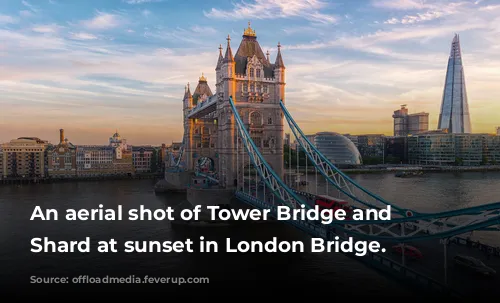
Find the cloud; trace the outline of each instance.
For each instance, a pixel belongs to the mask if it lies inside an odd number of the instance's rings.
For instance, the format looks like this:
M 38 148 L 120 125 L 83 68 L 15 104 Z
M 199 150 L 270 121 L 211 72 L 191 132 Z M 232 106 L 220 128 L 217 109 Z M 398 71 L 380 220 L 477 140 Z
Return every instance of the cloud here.
M 78 40 L 93 40 L 98 39 L 98 37 L 92 34 L 87 33 L 83 32 L 79 32 L 77 33 L 70 33 L 70 37 L 73 39 Z
M 83 21 L 83 25 L 88 28 L 91 29 L 109 29 L 114 28 L 120 25 L 122 20 L 121 19 L 119 15 L 113 14 L 98 12 L 94 18 L 87 20 Z
M 144 32 L 140 23 L 130 23 L 118 13 L 114 13 L 122 27 L 112 34 L 115 39 L 102 39 L 97 30 L 103 26 L 81 27 L 82 23 L 66 25 L 64 30 L 51 31 L 52 24 L 22 24 L 21 28 L 0 28 L 0 56 L 3 63 L 0 73 L 0 106 L 2 110 L 0 126 L 0 142 L 27 135 L 56 140 L 59 128 L 67 129 L 71 141 L 76 144 L 106 144 L 106 139 L 117 127 L 132 145 L 176 141 L 181 139 L 182 104 L 181 100 L 187 81 L 195 88 L 199 75 L 204 72 L 214 93 L 218 41 L 225 38 L 214 28 L 187 22 L 153 24 L 151 17 Z M 284 45 L 282 50 L 287 70 L 286 100 L 288 108 L 306 133 L 326 130 L 356 134 L 370 132 L 392 134 L 392 112 L 407 102 L 411 112 L 426 111 L 430 113 L 430 128 L 436 125 L 450 44 L 454 31 L 461 34 L 468 93 L 475 131 L 492 132 L 496 123 L 500 104 L 493 99 L 500 94 L 500 60 L 496 56 L 500 50 L 500 19 L 495 9 L 486 9 L 476 5 L 469 11 L 461 8 L 457 13 L 440 17 L 439 22 L 419 22 L 403 24 L 400 20 L 406 15 L 414 16 L 430 11 L 443 11 L 428 7 L 389 16 L 399 21 L 391 26 L 370 23 L 368 27 L 351 26 L 348 32 L 338 28 L 315 26 L 303 21 L 290 25 L 261 22 L 269 29 L 268 35 L 287 35 L 289 45 Z M 357 11 L 349 11 L 349 20 L 361 20 Z M 325 14 L 322 7 L 315 7 L 304 12 L 316 11 Z M 145 8 L 141 7 L 134 13 L 139 14 Z M 338 13 L 344 19 L 346 12 Z M 286 16 L 294 17 L 289 11 Z
M 444 16 L 444 13 L 437 11 L 429 11 L 429 12 L 413 15 L 407 15 L 400 19 L 394 18 L 389 19 L 384 22 L 386 24 L 399 24 L 397 23 L 405 24 L 409 24 L 416 23 L 424 21 L 428 21 L 436 19 L 441 17 Z
M 38 8 L 37 8 L 28 2 L 23 0 L 22 3 L 23 5 L 27 7 L 32 11 L 36 13 L 37 11 L 38 13 Z
M 451 35 L 456 32 L 460 32 L 475 29 L 487 29 L 491 27 L 491 24 L 484 20 L 476 20 L 471 18 L 470 22 L 457 24 L 453 23 L 449 24 L 442 24 L 438 26 L 423 26 L 408 28 L 407 27 L 393 28 L 390 30 L 380 30 L 368 34 L 357 36 L 343 36 L 338 38 L 328 39 L 292 45 L 284 45 L 283 50 L 316 50 L 334 48 L 354 50 L 368 54 L 372 54 L 400 60 L 411 60 L 423 62 L 431 62 L 436 59 L 434 54 L 426 53 L 416 53 L 412 50 L 405 52 L 401 52 L 394 49 L 396 43 L 408 43 L 413 40 L 430 39 Z
M 447 16 L 463 12 L 468 9 L 470 9 L 469 4 L 471 3 L 461 2 L 449 2 L 445 3 L 442 2 L 430 3 L 421 4 L 417 9 L 426 9 L 426 11 L 418 13 L 406 15 L 400 18 L 393 17 L 383 22 L 386 24 L 412 24 L 426 21 L 430 21 Z M 397 5 L 397 2 L 392 3 Z M 389 7 L 392 4 L 388 4 Z
M 372 5 L 375 7 L 394 10 L 406 10 L 423 9 L 430 8 L 430 5 L 425 3 L 425 1 L 419 0 L 374 0 L 376 1 L 372 1 Z
M 214 28 L 206 26 L 201 27 L 199 26 L 194 26 L 190 28 L 192 29 L 191 30 L 196 33 L 214 34 L 218 33 L 217 32 Z
M 500 4 L 498 5 L 490 5 L 484 6 L 479 8 L 480 11 L 489 11 L 500 10 Z
M 319 0 L 256 0 L 251 4 L 245 2 L 235 3 L 234 2 L 232 10 L 221 10 L 213 7 L 209 12 L 204 12 L 206 17 L 220 19 L 251 19 L 249 18 L 260 19 L 287 18 L 293 17 L 306 19 L 317 23 L 332 24 L 338 22 L 337 16 L 321 13 L 320 10 L 327 7 L 327 3 Z
M 39 33 L 53 33 L 57 32 L 60 28 L 62 28 L 61 26 L 54 24 L 49 24 L 47 25 L 37 25 L 32 28 L 32 31 Z
M 16 18 L 11 16 L 5 15 L 0 14 L 0 24 L 14 24 L 18 22 L 19 20 Z
M 144 10 L 141 12 L 143 16 L 148 17 L 151 13 L 151 11 L 150 11 L 146 9 L 147 10 Z
M 31 11 L 27 10 L 23 10 L 19 12 L 20 16 L 25 17 L 32 17 L 34 15 Z

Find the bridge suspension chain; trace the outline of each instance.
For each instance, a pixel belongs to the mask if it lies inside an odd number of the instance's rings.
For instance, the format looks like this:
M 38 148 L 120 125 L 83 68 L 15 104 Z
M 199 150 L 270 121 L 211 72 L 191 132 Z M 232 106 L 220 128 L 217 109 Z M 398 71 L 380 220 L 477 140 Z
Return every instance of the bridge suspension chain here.
M 353 201 L 366 207 L 379 209 L 382 205 L 386 206 L 389 205 L 398 213 L 403 216 L 407 216 L 411 212 L 410 216 L 414 215 L 415 212 L 411 210 L 406 210 L 399 207 L 370 192 L 358 184 L 342 172 L 325 157 L 309 140 L 302 131 L 298 125 L 293 119 L 283 103 L 280 100 L 280 105 L 291 130 L 302 148 L 315 167 L 325 178 L 328 182 Z M 355 193 L 360 192 L 366 195 L 373 200 L 371 201 L 363 199 Z M 378 202 L 378 206 L 374 204 Z
M 309 204 L 305 203 L 287 186 L 283 182 L 266 161 L 255 145 L 242 120 L 231 96 L 229 101 L 235 120 L 237 129 L 242 142 L 246 150 L 251 162 L 257 171 L 264 183 L 278 199 L 280 201 L 284 204 L 292 208 L 301 208 L 301 205 L 305 205 L 306 208 L 312 208 Z

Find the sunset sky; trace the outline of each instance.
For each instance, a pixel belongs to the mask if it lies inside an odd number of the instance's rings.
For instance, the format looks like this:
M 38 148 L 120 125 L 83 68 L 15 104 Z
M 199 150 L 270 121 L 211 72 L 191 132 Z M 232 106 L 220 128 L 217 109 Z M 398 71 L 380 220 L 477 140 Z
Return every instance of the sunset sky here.
M 225 45 L 228 33 L 232 38 L 233 53 L 237 48 L 249 20 L 264 51 L 269 50 L 274 61 L 278 41 L 282 44 L 282 52 L 287 71 L 286 102 L 289 110 L 305 132 L 330 131 L 355 134 L 370 133 L 392 134 L 392 112 L 402 104 L 407 104 L 411 113 L 425 111 L 430 113 L 430 129 L 436 129 L 451 42 L 455 32 L 460 36 L 473 132 L 493 133 L 500 124 L 500 1 L 456 1 L 382 0 L 353 1 L 285 0 L 206 1 L 148 0 L 40 0 L 36 1 L 0 0 L 0 143 L 22 136 L 36 136 L 54 143 L 58 142 L 59 128 L 64 128 L 67 138 L 75 144 L 105 144 L 115 129 L 132 144 L 159 144 L 182 140 L 182 98 L 187 81 L 194 86 L 203 71 L 214 92 L 215 69 L 219 44 Z

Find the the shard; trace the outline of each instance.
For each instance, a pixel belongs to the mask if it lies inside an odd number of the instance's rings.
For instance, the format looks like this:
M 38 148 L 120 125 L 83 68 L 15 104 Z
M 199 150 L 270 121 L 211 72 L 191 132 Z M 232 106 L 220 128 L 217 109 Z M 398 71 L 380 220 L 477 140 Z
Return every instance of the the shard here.
M 459 37 L 456 33 L 452 42 L 450 56 L 448 62 L 444 89 L 438 125 L 438 129 L 447 129 L 449 133 L 471 133 L 471 125 L 470 118 L 464 73 L 462 62 Z

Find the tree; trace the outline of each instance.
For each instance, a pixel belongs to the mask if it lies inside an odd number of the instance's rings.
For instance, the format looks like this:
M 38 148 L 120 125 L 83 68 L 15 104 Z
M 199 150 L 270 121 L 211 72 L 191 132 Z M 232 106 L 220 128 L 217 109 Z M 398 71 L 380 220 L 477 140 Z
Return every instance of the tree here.
M 291 166 L 296 168 L 297 164 L 297 152 L 294 148 L 290 149 L 289 145 L 285 144 L 284 147 L 284 160 L 285 168 L 289 167 L 289 162 L 291 159 Z M 301 167 L 305 167 L 307 162 L 308 167 L 313 167 L 313 163 L 302 149 L 299 152 L 299 166 Z

